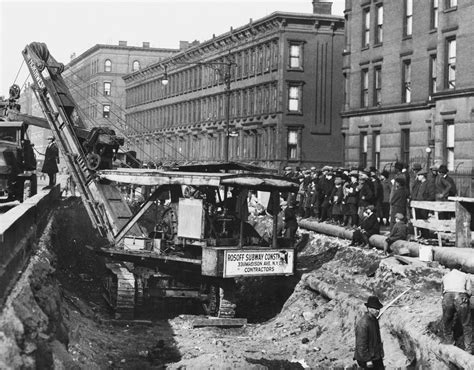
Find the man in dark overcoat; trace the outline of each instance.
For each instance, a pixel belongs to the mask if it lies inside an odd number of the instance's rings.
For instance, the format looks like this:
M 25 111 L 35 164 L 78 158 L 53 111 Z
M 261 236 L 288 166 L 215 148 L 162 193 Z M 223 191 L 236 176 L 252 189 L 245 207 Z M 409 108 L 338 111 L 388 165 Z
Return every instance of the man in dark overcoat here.
M 381 338 L 379 323 L 377 318 L 380 310 L 383 306 L 380 302 L 377 296 L 369 296 L 366 304 L 367 312 L 356 322 L 355 329 L 355 349 L 354 360 L 356 360 L 359 366 L 364 369 L 385 369 L 383 362 L 384 354 L 383 344 Z
M 44 188 L 52 188 L 56 183 L 56 174 L 59 172 L 57 164 L 59 163 L 59 151 L 53 136 L 49 136 L 48 139 L 49 143 L 46 149 L 45 153 L 45 157 L 42 169 L 42 172 L 47 174 L 49 178 L 49 184 Z

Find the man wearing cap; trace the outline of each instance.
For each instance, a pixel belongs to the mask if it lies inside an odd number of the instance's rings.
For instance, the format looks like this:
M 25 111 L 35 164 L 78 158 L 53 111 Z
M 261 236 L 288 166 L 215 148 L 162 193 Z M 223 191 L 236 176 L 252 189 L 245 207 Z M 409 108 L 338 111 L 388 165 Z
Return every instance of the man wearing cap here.
M 357 213 L 358 209 L 358 177 L 359 175 L 357 170 L 352 170 L 349 174 L 350 180 L 344 184 L 343 189 L 344 198 L 343 201 L 344 223 L 345 226 L 354 226 L 358 225 L 358 217 Z
M 49 184 L 44 188 L 52 188 L 56 183 L 56 174 L 59 172 L 57 164 L 59 163 L 59 152 L 53 136 L 49 136 L 48 139 L 49 144 L 48 145 L 45 152 L 45 156 L 43 165 L 42 172 L 47 174 L 49 178 Z
M 359 366 L 364 369 L 383 369 L 385 368 L 383 363 L 384 353 L 379 324 L 377 317 L 380 311 L 383 306 L 377 296 L 369 296 L 366 304 L 367 310 L 363 316 L 356 322 L 355 329 L 355 347 L 354 360 L 356 360 Z
M 453 269 L 443 277 L 441 286 L 443 296 L 442 305 L 443 317 L 442 315 L 443 329 L 443 342 L 447 344 L 454 344 L 453 334 L 454 318 L 456 317 L 462 325 L 464 338 L 464 348 L 466 352 L 471 353 L 473 349 L 472 344 L 472 329 L 471 316 L 470 299 L 472 292 L 470 275 L 463 272 L 457 269 Z
M 398 212 L 395 216 L 395 223 L 392 229 L 387 236 L 384 245 L 384 252 L 386 255 L 390 253 L 390 247 L 395 241 L 400 240 L 407 240 L 408 234 L 408 228 L 404 220 L 404 215 Z

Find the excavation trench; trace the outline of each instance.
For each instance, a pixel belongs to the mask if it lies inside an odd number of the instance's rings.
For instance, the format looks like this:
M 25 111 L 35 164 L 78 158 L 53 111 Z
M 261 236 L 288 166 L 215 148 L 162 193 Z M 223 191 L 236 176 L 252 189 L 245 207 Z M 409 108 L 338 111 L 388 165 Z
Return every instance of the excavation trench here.
M 0 368 L 16 367 L 35 368 L 43 367 L 152 369 L 166 367 L 208 367 L 214 364 L 224 367 L 251 368 L 301 368 L 305 365 L 315 368 L 345 367 L 353 365 L 354 322 L 364 309 L 363 303 L 369 294 L 378 294 L 385 303 L 410 285 L 414 288 L 381 318 L 381 323 L 386 355 L 386 363 L 389 367 L 423 365 L 432 368 L 457 368 L 473 358 L 454 346 L 440 346 L 437 334 L 441 309 L 439 293 L 439 280 L 443 273 L 443 268 L 417 265 L 401 267 L 390 259 L 382 259 L 379 253 L 347 247 L 347 242 L 331 237 L 308 233 L 299 253 L 297 274 L 293 277 L 255 278 L 239 279 L 237 283 L 237 316 L 249 318 L 249 324 L 243 328 L 231 329 L 204 328 L 192 329 L 191 322 L 198 307 L 191 304 L 166 305 L 143 312 L 139 322 L 116 322 L 102 296 L 101 278 L 104 272 L 104 261 L 85 246 L 100 247 L 105 244 L 94 232 L 79 200 L 72 198 L 62 202 L 38 243 L 37 252 L 5 306 L 0 322 Z

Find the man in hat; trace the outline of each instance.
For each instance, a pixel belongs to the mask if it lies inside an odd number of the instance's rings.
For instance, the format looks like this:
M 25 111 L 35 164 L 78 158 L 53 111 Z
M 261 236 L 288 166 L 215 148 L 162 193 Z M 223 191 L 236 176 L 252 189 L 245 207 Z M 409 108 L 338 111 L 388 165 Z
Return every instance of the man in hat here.
M 387 256 L 391 252 L 390 247 L 395 241 L 400 240 L 407 240 L 408 234 L 408 228 L 404 220 L 404 215 L 398 212 L 395 216 L 395 223 L 392 229 L 387 236 L 384 245 L 384 252 Z
M 442 305 L 443 317 L 442 315 L 443 329 L 443 342 L 447 344 L 452 344 L 455 342 L 453 338 L 453 332 L 454 320 L 456 316 L 459 321 L 462 325 L 464 338 L 464 348 L 467 353 L 473 353 L 472 338 L 472 329 L 471 316 L 470 299 L 472 292 L 470 275 L 463 272 L 457 269 L 453 269 L 443 277 L 441 286 L 443 296 Z
M 390 196 L 392 189 L 392 184 L 389 179 L 389 172 L 384 169 L 380 175 L 380 181 L 382 188 L 383 195 L 382 202 L 382 218 L 381 222 L 386 226 L 389 224 L 390 206 Z
M 447 200 L 448 196 L 456 196 L 457 192 L 456 186 L 454 180 L 447 174 L 448 172 L 447 166 L 443 164 L 443 165 L 439 166 L 438 170 L 439 174 L 436 179 L 435 185 L 436 189 L 436 199 L 441 201 Z
M 284 208 L 283 213 L 283 220 L 284 224 L 283 229 L 284 237 L 291 239 L 292 243 L 294 241 L 298 227 L 295 208 L 295 204 L 294 200 L 290 200 L 286 205 L 285 202 L 282 203 L 282 207 Z
M 394 185 L 392 189 L 392 192 L 390 196 L 390 229 L 392 229 L 395 222 L 395 214 L 400 213 L 406 217 L 407 207 L 407 202 L 409 195 L 407 190 L 405 186 L 405 181 L 404 177 L 396 177 L 394 181 Z
M 370 205 L 366 207 L 362 217 L 360 221 L 360 225 L 355 229 L 353 233 L 351 245 L 362 245 L 362 247 L 368 247 L 369 243 L 369 239 L 372 235 L 380 233 L 380 226 L 376 216 L 374 212 L 374 205 Z
M 358 217 L 357 213 L 358 209 L 358 179 L 359 175 L 357 170 L 353 170 L 349 172 L 349 176 L 350 180 L 344 184 L 343 189 L 344 198 L 343 201 L 344 225 L 347 226 L 358 226 Z
M 59 163 L 59 151 L 53 136 L 49 136 L 47 139 L 49 144 L 46 148 L 44 161 L 42 169 L 42 172 L 47 174 L 49 178 L 49 184 L 44 189 L 52 188 L 56 183 L 56 174 L 59 172 L 57 164 Z
M 320 196 L 320 217 L 321 221 L 324 221 L 331 217 L 331 212 L 330 214 L 331 208 L 330 199 L 332 191 L 334 187 L 334 181 L 332 167 L 328 166 L 324 166 L 322 170 L 323 176 L 319 182 Z
M 355 347 L 354 360 L 356 360 L 359 366 L 364 369 L 383 369 L 385 368 L 383 363 L 384 353 L 379 324 L 377 318 L 381 308 L 383 307 L 377 296 L 369 296 L 366 305 L 367 309 L 366 313 L 356 322 L 355 329 Z

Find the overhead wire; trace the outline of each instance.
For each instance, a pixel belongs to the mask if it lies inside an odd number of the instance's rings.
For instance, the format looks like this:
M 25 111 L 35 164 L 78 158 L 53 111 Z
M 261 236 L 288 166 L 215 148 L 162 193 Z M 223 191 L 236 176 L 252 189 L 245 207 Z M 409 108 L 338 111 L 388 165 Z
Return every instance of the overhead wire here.
M 91 100 L 102 105 L 104 102 L 95 97 L 88 97 L 84 94 L 80 92 L 82 86 L 77 83 L 72 80 L 74 79 L 69 79 L 68 82 L 72 85 L 78 89 L 74 91 L 85 100 L 87 101 Z M 109 114 L 113 115 L 138 134 L 144 135 L 144 133 L 128 125 L 126 121 L 120 115 L 116 114 L 114 110 L 110 110 Z M 187 159 L 187 157 L 181 153 L 171 144 L 164 140 L 163 144 L 168 146 L 175 154 L 181 156 L 183 159 Z M 117 107 L 121 112 L 126 113 L 125 109 L 124 109 L 113 101 L 109 97 L 105 96 L 106 101 L 110 103 L 113 106 Z M 130 117 L 132 121 L 136 123 L 141 127 L 146 129 L 147 126 L 134 117 Z M 76 76 L 82 83 L 88 83 L 84 79 L 75 72 L 70 70 L 71 75 Z M 124 130 L 120 127 L 117 127 L 112 120 L 108 119 L 109 122 L 121 132 Z M 141 151 L 151 159 L 153 159 L 150 155 L 140 148 Z M 153 143 L 154 147 L 158 147 L 158 143 Z

